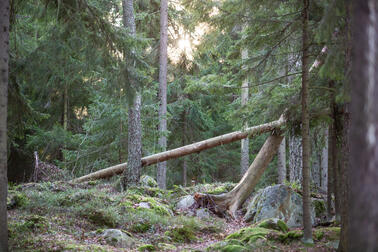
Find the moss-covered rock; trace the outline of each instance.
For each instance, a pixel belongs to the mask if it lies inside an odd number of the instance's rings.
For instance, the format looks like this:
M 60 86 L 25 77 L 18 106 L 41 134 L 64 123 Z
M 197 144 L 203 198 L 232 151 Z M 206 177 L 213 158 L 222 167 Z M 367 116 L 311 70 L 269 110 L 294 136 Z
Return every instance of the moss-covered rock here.
M 142 175 L 140 179 L 140 183 L 142 186 L 157 187 L 158 187 L 158 185 L 156 181 L 156 180 L 151 177 L 147 175 Z
M 7 202 L 7 209 L 9 210 L 11 209 L 23 207 L 27 205 L 29 201 L 27 197 L 24 193 L 16 191 L 8 191 Z
M 254 225 L 255 226 L 264 228 L 271 229 L 284 232 L 287 233 L 289 229 L 284 221 L 281 220 L 276 218 L 271 218 L 262 221 Z
M 136 240 L 135 240 L 121 230 L 117 229 L 106 229 L 108 230 L 104 230 L 103 234 L 101 235 L 106 242 L 110 245 L 121 248 L 130 248 L 128 249 L 135 247 L 137 244 Z
M 303 231 L 301 230 L 292 230 L 286 233 L 280 233 L 278 236 L 278 240 L 283 243 L 287 244 L 295 240 L 300 240 L 303 236 Z
M 230 244 L 225 246 L 219 251 L 226 252 L 245 252 L 249 250 L 245 247 L 240 245 L 234 245 Z
M 324 200 L 323 200 L 316 199 L 312 201 L 312 203 L 315 209 L 315 215 L 318 219 L 319 218 L 323 217 L 326 213 L 326 208 Z
M 190 242 L 195 240 L 198 238 L 196 238 L 194 230 L 189 226 L 183 225 L 181 225 L 174 227 L 170 230 L 166 232 L 164 234 L 172 239 L 172 241 L 180 243 L 186 242 Z
M 154 245 L 150 244 L 146 244 L 141 246 L 138 248 L 138 251 L 144 252 L 147 251 L 156 251 L 156 249 Z
M 226 237 L 226 240 L 236 239 L 241 241 L 243 243 L 252 243 L 257 240 L 260 239 L 266 239 L 266 236 L 270 233 L 276 231 L 261 227 L 248 227 L 246 228 L 240 229 L 240 230 Z
M 157 246 L 159 251 L 176 251 L 177 249 L 177 247 L 171 244 L 163 243 L 158 243 L 158 245 Z

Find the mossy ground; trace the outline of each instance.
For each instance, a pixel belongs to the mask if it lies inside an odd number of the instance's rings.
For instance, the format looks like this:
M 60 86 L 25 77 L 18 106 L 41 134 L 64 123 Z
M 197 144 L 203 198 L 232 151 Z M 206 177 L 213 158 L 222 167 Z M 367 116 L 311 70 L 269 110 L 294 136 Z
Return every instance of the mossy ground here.
M 277 248 L 285 250 L 293 246 L 298 248 L 302 246 L 300 240 L 302 234 L 300 230 L 292 230 L 286 233 L 285 227 L 280 225 L 276 230 L 269 229 L 269 226 L 263 226 L 243 227 L 244 223 L 240 224 L 233 221 L 214 217 L 204 220 L 194 217 L 183 216 L 175 212 L 173 207 L 179 197 L 185 194 L 196 192 L 214 192 L 221 193 L 232 188 L 231 184 L 198 185 L 194 187 L 186 188 L 178 187 L 171 191 L 166 191 L 151 187 L 135 187 L 123 192 L 119 191 L 114 182 L 96 181 L 78 184 L 73 184 L 65 182 L 56 182 L 34 183 L 21 185 L 10 188 L 8 200 L 9 239 L 11 251 L 126 251 L 107 244 L 101 236 L 104 229 L 111 228 L 120 229 L 131 236 L 139 242 L 137 247 L 127 251 L 204 251 L 209 245 L 218 246 L 219 251 L 249 251 L 248 249 L 259 247 L 268 249 Z M 314 234 L 315 246 L 325 247 L 328 242 L 337 240 L 339 236 L 339 229 L 334 227 L 315 229 Z
M 205 233 L 222 232 L 224 220 L 201 220 L 196 217 L 188 217 L 175 214 L 173 207 L 178 193 L 173 191 L 166 191 L 151 187 L 135 187 L 123 192 L 118 191 L 115 183 L 98 181 L 79 184 L 63 182 L 30 183 L 13 187 L 9 190 L 8 203 L 9 239 L 11 251 L 125 251 L 108 245 L 101 236 L 103 230 L 109 228 L 115 228 L 123 230 L 144 245 L 134 248 L 134 251 L 169 251 L 177 246 L 188 247 L 190 242 L 201 242 L 201 238 Z

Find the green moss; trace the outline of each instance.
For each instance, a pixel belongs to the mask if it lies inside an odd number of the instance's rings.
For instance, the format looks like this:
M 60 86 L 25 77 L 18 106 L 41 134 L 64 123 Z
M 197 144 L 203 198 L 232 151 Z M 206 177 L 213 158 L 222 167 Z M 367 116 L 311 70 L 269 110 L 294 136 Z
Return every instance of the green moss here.
M 163 243 L 158 243 L 158 245 L 157 246 L 159 251 L 176 251 L 177 249 L 177 247 L 171 244 Z
M 278 239 L 280 241 L 283 243 L 287 244 L 293 241 L 294 240 L 300 240 L 303 236 L 303 231 L 299 230 L 293 230 L 286 233 L 283 233 L 279 234 Z
M 63 251 L 83 251 L 88 252 L 86 251 L 101 252 L 106 252 L 111 250 L 107 249 L 100 245 L 90 245 L 72 244 L 65 244 Z
M 90 180 L 92 181 L 88 181 L 88 185 L 94 186 L 95 185 L 99 184 L 99 181 L 97 180 Z
M 150 244 L 146 244 L 141 246 L 138 248 L 138 251 L 144 252 L 145 251 L 156 251 L 156 250 L 155 246 L 154 246 Z
M 151 227 L 152 225 L 149 223 L 136 223 L 131 226 L 130 231 L 136 233 L 144 233 L 148 231 Z
M 314 240 L 319 241 L 324 237 L 324 233 L 323 230 L 316 230 L 313 232 L 313 236 Z
M 88 213 L 83 215 L 85 217 L 89 220 L 96 225 L 101 226 L 105 226 L 113 228 L 116 227 L 117 223 L 117 220 L 114 215 L 108 212 L 101 210 L 93 210 Z
M 248 251 L 244 246 L 238 245 L 228 245 L 224 246 L 221 250 L 223 252 L 243 252 Z
M 7 203 L 7 209 L 11 209 L 18 208 L 26 206 L 29 202 L 29 201 L 26 195 L 23 193 L 15 191 L 10 191 L 8 192 Z
M 339 240 L 340 238 L 340 227 L 328 227 L 320 229 L 324 232 L 324 236 L 326 240 L 332 241 Z
M 262 239 L 266 239 L 266 236 L 270 233 L 275 231 L 270 230 L 266 228 L 258 227 L 248 227 L 242 229 L 237 232 L 233 233 L 226 237 L 226 240 L 237 239 L 244 243 L 250 243 L 262 238 Z
M 224 186 L 221 186 L 217 187 L 213 189 L 208 191 L 207 193 L 210 194 L 221 194 L 227 192 L 227 188 Z
M 9 235 L 10 237 L 14 237 L 23 233 L 34 232 L 38 231 L 39 230 L 44 230 L 48 229 L 48 222 L 46 218 L 42 216 L 36 215 L 27 215 L 29 216 L 25 216 L 24 220 L 23 220 L 16 222 L 10 222 L 8 227 L 9 229 Z
M 277 225 L 282 232 L 286 233 L 290 230 L 289 229 L 287 225 L 284 221 L 280 220 L 278 220 L 277 223 Z
M 194 230 L 188 226 L 181 225 L 176 227 L 175 227 L 169 231 L 165 232 L 165 235 L 169 237 L 175 242 L 181 243 L 184 242 L 190 242 L 195 240 L 198 238 L 196 238 Z
M 288 227 L 284 221 L 271 218 L 272 219 L 267 219 L 260 222 L 254 225 L 255 226 L 264 228 L 269 229 L 285 232 L 285 233 L 288 232 L 289 228 Z
M 318 218 L 322 216 L 325 212 L 326 211 L 326 207 L 324 201 L 320 200 L 314 200 L 313 203 L 315 210 L 315 214 L 317 218 L 318 216 Z

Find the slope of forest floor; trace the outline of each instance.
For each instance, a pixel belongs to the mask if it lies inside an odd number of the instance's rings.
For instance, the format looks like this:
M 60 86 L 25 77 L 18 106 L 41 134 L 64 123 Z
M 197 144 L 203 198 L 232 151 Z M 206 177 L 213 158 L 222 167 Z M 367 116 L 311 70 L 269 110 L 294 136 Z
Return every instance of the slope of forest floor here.
M 62 182 L 29 183 L 16 186 L 10 186 L 8 198 L 8 214 L 10 247 L 11 251 L 249 251 L 253 249 L 259 251 L 334 251 L 337 244 L 339 233 L 339 227 L 314 228 L 314 245 L 310 247 L 303 245 L 300 240 L 302 234 L 302 230 L 277 230 L 257 224 L 251 225 L 240 220 L 225 219 L 208 214 L 200 218 L 189 213 L 177 211 L 175 207 L 180 197 L 197 192 L 220 193 L 231 189 L 233 185 L 229 183 L 223 184 L 201 185 L 186 188 L 180 187 L 167 191 L 148 186 L 134 187 L 122 192 L 117 182 L 90 181 L 85 183 L 77 184 Z M 105 234 L 109 230 L 116 230 L 124 235 L 126 240 L 120 244 L 117 238 L 110 238 Z

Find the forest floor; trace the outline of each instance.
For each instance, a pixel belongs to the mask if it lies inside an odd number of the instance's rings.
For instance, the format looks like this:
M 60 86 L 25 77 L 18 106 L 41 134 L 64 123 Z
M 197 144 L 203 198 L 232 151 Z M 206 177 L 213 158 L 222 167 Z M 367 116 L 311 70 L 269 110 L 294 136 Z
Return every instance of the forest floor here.
M 181 197 L 196 192 L 219 193 L 229 190 L 234 184 L 221 184 L 201 185 L 186 188 L 176 187 L 172 190 L 164 191 L 154 187 L 135 187 L 123 192 L 119 190 L 119 183 L 115 181 L 94 181 L 78 184 L 59 182 L 32 183 L 10 186 L 8 198 L 8 214 L 10 251 L 252 251 L 335 251 L 339 237 L 339 227 L 322 227 L 313 229 L 315 243 L 311 246 L 304 245 L 300 240 L 303 233 L 300 229 L 287 230 L 283 231 L 270 229 L 257 224 L 252 225 L 241 220 L 235 220 L 228 218 L 220 218 L 209 213 L 201 217 L 193 216 L 194 213 L 177 211 L 175 206 Z M 116 230 L 114 234 L 109 234 L 110 230 Z

